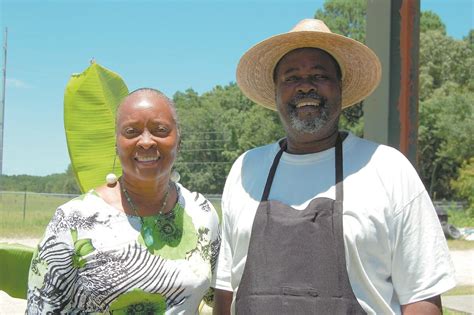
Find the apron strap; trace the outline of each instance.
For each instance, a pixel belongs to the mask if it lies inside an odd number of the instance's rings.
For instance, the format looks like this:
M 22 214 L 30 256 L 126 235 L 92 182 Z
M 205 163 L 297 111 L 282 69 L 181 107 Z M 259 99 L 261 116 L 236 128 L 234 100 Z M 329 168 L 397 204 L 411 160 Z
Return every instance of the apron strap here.
M 344 254 L 344 246 L 343 223 L 342 214 L 343 216 L 343 162 L 342 141 L 348 134 L 340 132 L 337 137 L 335 149 L 335 165 L 336 187 L 335 186 L 336 194 L 336 198 L 334 204 L 332 220 L 333 228 L 333 234 L 336 253 L 336 263 L 339 270 L 337 273 L 337 292 L 342 292 L 345 278 L 343 276 L 346 271 L 346 264 Z
M 342 206 L 343 196 L 343 163 L 342 144 L 343 140 L 348 134 L 344 132 L 339 132 L 336 140 L 335 153 L 335 164 L 336 186 L 336 201 L 339 201 Z M 269 172 L 264 190 L 262 194 L 261 201 L 267 201 L 270 191 L 276 170 L 278 166 L 281 157 L 283 153 L 287 147 L 287 143 L 285 139 L 279 143 L 280 149 L 276 155 L 273 161 L 271 168 Z M 342 213 L 342 207 L 341 205 L 340 210 L 335 211 Z
M 339 132 L 337 137 L 335 149 L 335 162 L 336 190 L 336 201 L 343 201 L 343 156 L 342 149 L 343 135 L 345 139 L 345 135 L 340 132 Z
M 283 141 L 279 143 L 280 147 L 280 149 L 275 157 L 268 175 L 266 183 L 261 199 L 261 201 L 267 201 L 270 191 L 275 173 L 281 157 L 283 153 L 286 149 L 287 147 L 287 143 L 285 138 Z

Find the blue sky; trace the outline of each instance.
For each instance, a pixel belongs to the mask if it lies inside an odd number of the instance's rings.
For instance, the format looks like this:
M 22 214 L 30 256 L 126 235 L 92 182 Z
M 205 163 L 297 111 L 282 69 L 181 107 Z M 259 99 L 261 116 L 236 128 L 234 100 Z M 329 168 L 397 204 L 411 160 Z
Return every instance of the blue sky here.
M 120 74 L 124 79 L 130 90 L 145 86 L 158 88 L 171 97 L 177 91 L 184 91 L 189 88 L 201 93 L 211 90 L 215 85 L 225 85 L 235 80 L 235 68 L 241 55 L 254 44 L 274 34 L 286 32 L 300 19 L 313 17 L 317 8 L 322 8 L 323 0 L 304 1 L 298 0 L 277 1 L 265 0 L 243 1 L 205 0 L 171 1 L 94 1 L 0 0 L 0 21 L 3 40 L 4 27 L 8 27 L 8 52 L 4 140 L 3 173 L 9 175 L 46 175 L 66 171 L 69 160 L 63 126 L 63 103 L 64 89 L 72 73 L 81 72 L 89 65 L 89 60 L 93 57 L 100 64 Z M 447 26 L 447 34 L 460 40 L 473 27 L 473 0 L 421 0 L 421 9 L 435 11 Z

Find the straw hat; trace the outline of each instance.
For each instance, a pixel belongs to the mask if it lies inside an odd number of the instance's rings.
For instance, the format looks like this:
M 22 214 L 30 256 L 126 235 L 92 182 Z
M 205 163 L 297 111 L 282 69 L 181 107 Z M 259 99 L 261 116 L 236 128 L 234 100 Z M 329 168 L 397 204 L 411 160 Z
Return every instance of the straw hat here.
M 372 93 L 379 83 L 381 76 L 381 65 L 379 59 L 371 49 L 359 42 L 344 36 L 332 33 L 323 21 L 314 19 L 303 19 L 290 32 L 273 36 L 257 44 L 248 50 L 241 58 L 237 68 L 237 83 L 244 94 L 253 101 L 273 110 L 276 110 L 275 97 L 275 88 L 273 78 L 274 69 L 280 59 L 289 52 L 295 49 L 307 47 L 319 48 L 331 54 L 339 64 L 342 74 L 342 108 L 356 104 Z

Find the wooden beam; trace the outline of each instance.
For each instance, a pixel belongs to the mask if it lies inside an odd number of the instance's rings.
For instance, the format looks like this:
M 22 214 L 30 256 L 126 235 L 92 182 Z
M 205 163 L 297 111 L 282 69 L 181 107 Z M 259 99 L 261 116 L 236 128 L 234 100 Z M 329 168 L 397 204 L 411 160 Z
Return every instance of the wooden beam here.
M 367 29 L 366 44 L 374 50 L 381 60 L 383 72 L 381 84 L 377 90 L 365 101 L 364 110 L 365 122 L 364 137 L 382 143 L 398 148 L 416 167 L 417 153 L 418 119 L 418 71 L 419 37 L 420 0 L 368 0 L 367 11 Z

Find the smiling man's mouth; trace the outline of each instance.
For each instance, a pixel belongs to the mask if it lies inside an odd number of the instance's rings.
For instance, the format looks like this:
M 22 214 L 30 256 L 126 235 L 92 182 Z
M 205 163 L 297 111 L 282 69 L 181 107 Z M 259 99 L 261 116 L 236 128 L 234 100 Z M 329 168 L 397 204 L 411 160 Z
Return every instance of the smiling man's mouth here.
M 307 106 L 311 106 L 307 108 L 313 108 L 325 107 L 326 103 L 326 99 L 315 92 L 313 91 L 308 92 L 310 93 L 300 93 L 296 95 L 295 96 L 289 103 L 290 106 L 296 109 L 302 108 Z
M 310 100 L 302 100 L 296 103 L 296 108 L 300 108 L 306 106 L 313 106 L 317 107 L 321 105 L 321 101 L 318 99 L 312 99 Z

